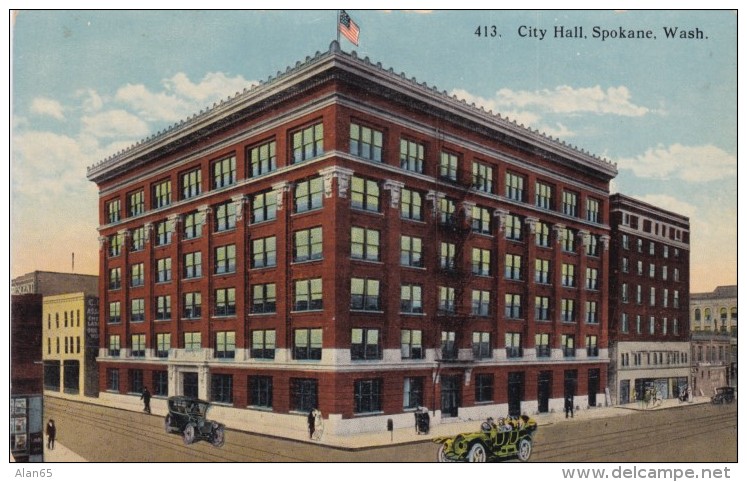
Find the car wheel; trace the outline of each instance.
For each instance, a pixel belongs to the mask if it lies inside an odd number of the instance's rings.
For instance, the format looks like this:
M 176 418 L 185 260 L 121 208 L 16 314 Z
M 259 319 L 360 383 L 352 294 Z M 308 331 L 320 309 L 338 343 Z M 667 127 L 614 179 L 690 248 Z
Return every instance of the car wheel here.
M 446 457 L 445 453 L 446 449 L 445 448 L 445 444 L 441 444 L 438 450 L 437 458 L 438 462 L 450 462 L 450 460 Z
M 211 442 L 213 446 L 218 447 L 223 447 L 225 440 L 225 435 L 224 430 L 221 426 L 213 431 Z
M 183 435 L 183 440 L 186 446 L 194 442 L 195 436 L 195 427 L 192 425 L 187 425 L 184 430 Z
M 469 452 L 468 457 L 469 462 L 487 462 L 487 453 L 485 448 L 483 444 L 477 441 L 472 447 Z
M 164 420 L 164 426 L 166 433 L 171 433 L 172 429 L 171 428 L 171 419 L 170 415 L 167 415 Z
M 528 461 L 531 455 L 532 451 L 532 443 L 530 438 L 524 438 L 519 441 L 517 455 L 520 461 L 524 462 Z

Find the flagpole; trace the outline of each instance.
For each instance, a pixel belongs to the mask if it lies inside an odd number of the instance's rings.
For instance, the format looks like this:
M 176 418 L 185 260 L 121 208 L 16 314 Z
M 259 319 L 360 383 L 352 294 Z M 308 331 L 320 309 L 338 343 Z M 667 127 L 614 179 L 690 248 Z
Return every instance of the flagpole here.
M 337 10 L 336 13 L 335 25 L 336 31 L 336 39 L 339 46 L 340 43 L 340 30 L 339 26 L 340 18 L 340 10 Z

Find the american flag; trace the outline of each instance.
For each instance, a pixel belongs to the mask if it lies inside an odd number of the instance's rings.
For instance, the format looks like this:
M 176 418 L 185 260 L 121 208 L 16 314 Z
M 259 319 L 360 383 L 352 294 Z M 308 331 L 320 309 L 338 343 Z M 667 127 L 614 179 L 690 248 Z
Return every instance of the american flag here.
M 359 35 L 360 31 L 357 25 L 343 9 L 339 16 L 339 20 L 338 29 L 349 41 L 358 46 Z

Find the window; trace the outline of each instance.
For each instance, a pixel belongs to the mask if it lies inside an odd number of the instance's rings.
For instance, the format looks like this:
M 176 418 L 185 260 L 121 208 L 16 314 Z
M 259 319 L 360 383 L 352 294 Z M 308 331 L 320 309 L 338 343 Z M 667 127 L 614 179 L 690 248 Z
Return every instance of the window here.
M 490 340 L 490 332 L 472 332 L 472 351 L 474 359 L 483 359 L 492 357 L 492 350 Z
M 381 379 L 373 379 L 369 380 L 356 380 L 354 383 L 354 413 L 370 413 L 382 411 L 382 395 L 381 393 L 383 384 Z
M 637 274 L 640 276 L 644 275 L 643 274 L 643 262 L 639 260 L 638 262 L 637 260 Z
M 662 322 L 662 335 L 666 335 L 667 333 L 668 325 L 668 321 L 667 317 L 663 317 Z
M 120 356 L 121 346 L 120 335 L 109 335 L 109 343 L 108 352 L 109 356 L 114 357 Z
M 438 206 L 439 222 L 443 224 L 449 225 L 453 225 L 455 220 L 455 215 L 456 205 L 454 200 L 445 197 L 438 199 Z
M 294 359 L 301 360 L 321 360 L 322 348 L 322 328 L 316 329 L 296 329 L 294 332 Z
M 263 193 L 255 195 L 252 201 L 252 222 L 253 224 L 276 219 L 277 213 L 277 195 L 275 191 L 271 191 Z
M 294 232 L 294 253 L 293 262 L 299 262 L 322 259 L 322 227 L 308 229 Z
M 308 414 L 313 409 L 318 407 L 318 399 L 317 395 L 318 391 L 318 382 L 314 379 L 305 379 L 291 378 L 291 409 Z
M 536 333 L 535 336 L 535 345 L 536 353 L 537 357 L 549 357 L 551 354 L 550 339 L 550 335 L 547 333 Z
M 679 292 L 678 290 L 674 290 L 673 293 L 673 302 L 672 304 L 673 308 L 679 308 Z
M 268 359 L 275 359 L 276 339 L 276 330 L 254 330 L 252 333 L 251 358 Z
M 322 289 L 322 282 L 321 278 L 314 278 L 316 279 L 295 280 L 295 289 L 294 310 L 299 311 L 320 310 L 323 308 Z
M 599 322 L 598 314 L 597 309 L 597 301 L 586 301 L 586 322 L 590 324 L 598 324 Z
M 196 196 L 201 193 L 201 170 L 198 168 L 185 173 L 181 175 L 182 199 L 188 199 Z
M 252 286 L 252 313 L 258 314 L 261 313 L 275 313 L 276 309 L 276 283 L 269 283 L 267 284 L 258 284 Z
M 440 266 L 442 269 L 451 270 L 455 269 L 455 244 L 451 243 L 441 242 L 440 245 Z
M 122 235 L 118 234 L 113 235 L 109 236 L 109 256 L 113 257 L 121 255 L 122 243 Z
M 225 359 L 232 359 L 235 357 L 236 343 L 236 335 L 234 331 L 220 331 L 215 333 L 215 357 Z
M 673 281 L 678 282 L 680 281 L 679 270 L 678 268 L 674 268 L 673 271 Z
M 505 317 L 507 318 L 518 319 L 522 317 L 522 310 L 521 295 L 517 294 L 513 294 L 507 293 L 505 296 Z
M 359 125 L 355 123 L 350 123 L 350 140 L 349 144 L 350 154 L 377 162 L 382 162 L 383 132 L 368 127 Z
M 667 306 L 668 308 L 668 300 L 669 296 L 668 289 L 665 288 L 663 291 L 662 300 L 662 307 L 666 308 Z
M 227 158 L 216 161 L 212 164 L 213 189 L 217 189 L 232 185 L 236 182 L 236 160 L 235 155 Z
M 201 317 L 201 292 L 189 292 L 184 294 L 183 313 L 183 318 L 190 319 L 195 319 Z
M 121 323 L 121 306 L 120 301 L 109 302 L 109 308 L 108 323 Z
M 522 280 L 522 257 L 518 255 L 506 254 L 505 257 L 505 278 L 513 280 Z
M 517 358 L 523 356 L 523 352 L 521 340 L 521 334 L 517 333 L 507 332 L 505 335 L 505 340 L 506 356 L 509 358 Z
M 455 313 L 455 292 L 453 287 L 449 287 L 439 286 L 438 312 L 443 313 Z
M 211 401 L 214 402 L 231 404 L 233 399 L 232 394 L 233 390 L 232 375 L 224 374 L 211 374 Z
M 439 171 L 439 177 L 449 180 L 453 181 L 457 181 L 457 172 L 458 160 L 457 155 L 446 152 L 441 152 L 440 156 Z
M 561 320 L 564 322 L 575 322 L 575 303 L 573 299 L 561 299 Z
M 457 359 L 457 349 L 455 340 L 456 334 L 454 331 L 441 331 L 441 357 L 444 359 Z
M 381 358 L 381 353 L 379 345 L 379 329 L 371 329 L 353 328 L 351 331 L 351 360 L 372 360 Z
M 130 266 L 130 285 L 133 287 L 143 286 L 144 282 L 144 263 L 137 263 Z
M 600 201 L 592 198 L 586 198 L 586 220 L 595 223 L 601 222 L 600 213 Z
M 115 199 L 106 203 L 107 220 L 109 224 L 110 223 L 118 222 L 121 218 L 121 205 L 119 199 Z
M 145 334 L 132 334 L 131 337 L 131 353 L 132 357 L 145 357 Z
M 589 256 L 599 257 L 599 243 L 600 241 L 599 236 L 593 234 L 589 236 L 589 241 L 586 247 L 586 254 Z
M 482 290 L 472 290 L 472 314 L 478 316 L 489 316 L 490 312 L 490 291 Z
M 201 332 L 184 332 L 184 349 L 188 351 L 196 351 L 201 349 Z
M 575 265 L 563 263 L 562 266 L 561 280 L 562 286 L 567 287 L 575 287 Z
M 628 303 L 629 299 L 628 290 L 628 284 L 624 282 L 621 286 L 621 301 L 624 303 Z
M 419 192 L 403 188 L 401 191 L 400 208 L 401 206 L 401 218 L 419 221 L 423 220 L 422 211 L 422 196 Z
M 493 400 L 493 396 L 494 378 L 493 374 L 487 373 L 483 373 L 475 375 L 475 402 L 481 403 L 482 402 L 489 402 Z
M 537 182 L 535 188 L 535 205 L 540 208 L 549 210 L 553 209 L 553 204 L 552 202 L 553 190 L 551 185 L 540 182 Z
M 155 246 L 163 246 L 171 243 L 172 233 L 168 226 L 167 221 L 156 222 L 155 229 Z
M 489 249 L 472 248 L 472 273 L 481 276 L 490 276 L 491 272 L 491 253 Z
M 276 266 L 276 239 L 275 235 L 270 237 L 256 239 L 252 241 L 252 268 L 260 268 Z
M 422 330 L 415 330 L 403 329 L 401 332 L 401 357 L 404 359 L 420 359 L 424 358 L 424 352 L 422 344 Z
M 168 320 L 171 318 L 171 295 L 160 295 L 156 297 L 155 310 L 155 320 L 159 321 Z
M 650 306 L 655 306 L 656 304 L 656 298 L 655 291 L 656 291 L 655 287 L 651 287 L 650 290 Z
M 215 303 L 214 316 L 232 316 L 236 314 L 236 309 L 235 288 L 223 288 L 215 290 Z
M 563 251 L 568 252 L 575 252 L 575 234 L 572 230 L 567 228 L 563 228 L 561 232 L 561 247 Z
M 402 266 L 421 267 L 423 266 L 422 251 L 422 239 L 417 237 L 413 237 L 402 235 L 401 238 L 401 247 L 400 262 Z
M 637 252 L 642 253 L 643 251 L 643 240 L 639 238 L 638 240 L 637 238 L 636 248 L 637 246 Z
M 322 122 L 298 131 L 292 133 L 292 147 L 293 157 L 292 162 L 295 164 L 324 154 L 323 141 L 324 134 Z
M 378 184 L 375 181 L 364 179 L 353 175 L 351 182 L 351 207 L 373 212 L 379 212 L 379 198 L 380 192 Z
M 505 228 L 506 232 L 506 239 L 518 241 L 522 241 L 522 223 L 521 219 L 517 216 L 510 214 L 506 216 L 506 224 Z
M 171 262 L 171 258 L 162 258 L 156 260 L 156 282 L 159 283 L 170 282 L 172 279 Z
M 272 396 L 273 390 L 272 377 L 266 376 L 251 376 L 249 382 L 250 398 L 249 402 L 251 406 L 266 408 L 272 408 Z
M 586 289 L 591 290 L 599 290 L 598 275 L 598 270 L 595 268 L 586 268 Z
M 655 264 L 651 263 L 649 265 L 649 277 L 653 279 L 655 276 L 656 269 L 655 268 Z
M 674 335 L 679 335 L 679 323 L 677 318 L 675 318 L 673 319 L 672 330 Z
M 536 224 L 535 244 L 540 247 L 550 247 L 550 228 L 548 224 L 540 222 Z
M 256 177 L 276 170 L 276 142 L 273 140 L 251 148 L 249 149 L 247 157 L 249 162 L 251 177 Z
M 112 391 L 119 392 L 119 369 L 113 369 L 109 368 L 111 369 L 107 369 L 107 390 Z
M 411 171 L 421 173 L 423 172 L 424 150 L 424 144 L 404 139 L 400 139 L 400 164 L 401 168 Z
M 164 370 L 160 370 L 156 371 L 153 371 L 153 395 L 157 396 L 166 397 L 168 396 L 168 371 Z
M 423 377 L 404 377 L 403 402 L 403 409 L 414 409 L 423 405 L 424 381 Z
M 574 335 L 561 334 L 561 348 L 564 357 L 575 357 L 575 339 Z
M 216 247 L 214 251 L 214 270 L 215 274 L 233 273 L 236 269 L 236 249 L 234 244 Z
M 171 180 L 165 180 L 155 184 L 152 189 L 153 191 L 152 195 L 153 195 L 152 203 L 154 209 L 165 207 L 171 204 Z
M 535 296 L 535 319 L 538 321 L 549 321 L 549 297 L 543 296 Z
M 201 277 L 202 273 L 201 266 L 201 252 L 185 253 L 184 256 L 184 278 L 188 279 Z
M 549 260 L 539 259 L 539 258 L 535 260 L 535 282 L 543 284 L 549 284 L 550 282 L 549 270 L 550 262 Z
M 202 232 L 202 220 L 204 215 L 196 211 L 184 214 L 183 239 L 193 239 L 201 236 Z
M 121 289 L 121 268 L 113 268 L 109 270 L 109 283 L 108 287 L 110 290 Z
M 171 347 L 171 333 L 157 333 L 156 336 L 156 357 L 163 358 L 168 357 L 169 351 Z
M 656 324 L 654 316 L 650 316 L 649 319 L 649 334 L 653 335 L 654 333 L 655 335 L 655 324 Z
M 630 239 L 628 235 L 627 234 L 623 234 L 622 237 L 622 243 L 623 249 L 628 250 L 630 249 Z
M 636 334 L 641 334 L 642 332 L 642 322 L 641 315 L 636 315 Z
M 505 189 L 506 187 L 505 196 L 509 199 L 522 202 L 525 200 L 524 181 L 524 177 L 514 173 L 507 172 L 505 178 Z
M 578 196 L 576 193 L 569 191 L 564 191 L 562 198 L 562 213 L 568 216 L 577 217 L 578 215 L 578 209 L 577 202 Z
M 379 261 L 379 230 L 351 227 L 351 257 L 354 259 L 362 259 L 372 261 Z
M 666 281 L 668 277 L 668 267 L 666 266 L 662 266 L 662 280 Z
M 472 227 L 472 231 L 477 233 L 484 234 L 491 234 L 491 216 L 490 212 L 487 208 L 476 206 L 472 206 L 472 219 L 471 223 Z
M 488 193 L 493 193 L 493 168 L 485 164 L 477 162 L 472 162 L 472 184 L 474 189 Z
M 145 300 L 142 298 L 133 298 L 130 302 L 130 321 L 134 323 L 140 322 L 145 320 Z
M 655 243 L 652 241 L 650 241 L 649 244 L 649 255 L 655 255 L 656 250 L 655 247 Z
M 669 247 L 666 245 L 664 245 L 662 246 L 663 256 L 665 259 L 669 257 Z
M 586 343 L 587 357 L 599 357 L 599 350 L 597 342 L 597 335 L 586 335 Z
M 132 217 L 141 214 L 145 212 L 144 205 L 145 207 L 144 198 L 144 192 L 141 190 L 128 194 L 128 216 Z
M 230 201 L 218 205 L 215 207 L 214 230 L 217 232 L 221 232 L 233 229 L 236 227 L 236 203 Z
M 300 213 L 322 208 L 323 179 L 319 177 L 297 182 L 294 191 L 294 204 L 296 213 Z
M 622 264 L 621 269 L 623 273 L 628 273 L 629 271 L 629 258 L 627 257 L 623 257 L 622 260 Z
M 422 298 L 422 288 L 420 285 L 408 284 L 401 284 L 401 297 L 400 310 L 402 313 L 419 314 L 423 313 Z
M 351 303 L 350 307 L 352 310 L 379 311 L 380 307 L 379 287 L 380 283 L 379 280 L 371 279 L 351 278 Z

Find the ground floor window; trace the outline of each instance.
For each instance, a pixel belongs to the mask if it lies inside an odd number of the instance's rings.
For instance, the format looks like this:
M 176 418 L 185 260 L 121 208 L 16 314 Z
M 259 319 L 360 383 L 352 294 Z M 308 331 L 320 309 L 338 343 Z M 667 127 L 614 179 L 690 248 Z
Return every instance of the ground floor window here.
M 76 360 L 67 360 L 63 362 L 64 370 L 63 380 L 65 393 L 76 394 L 80 391 L 79 385 L 80 371 L 80 362 Z
M 423 405 L 423 393 L 424 377 L 410 377 L 404 379 L 404 388 L 403 409 L 413 409 Z
M 60 365 L 59 361 L 45 361 L 44 364 L 44 390 L 60 391 Z
M 303 379 L 295 378 L 291 380 L 291 410 L 303 412 L 308 412 L 318 407 L 318 381 L 315 379 Z
M 232 403 L 233 399 L 232 393 L 233 389 L 232 382 L 232 375 L 220 374 L 213 374 L 211 377 L 211 401 L 222 403 Z
M 107 369 L 107 390 L 119 392 L 119 369 Z
M 272 391 L 273 393 L 272 377 L 266 376 L 255 376 L 249 377 L 250 397 L 250 405 L 253 406 L 267 408 L 272 408 Z
M 354 413 L 364 413 L 379 412 L 382 410 L 381 405 L 381 397 L 382 379 L 371 379 L 369 380 L 356 380 L 354 386 Z
M 143 370 L 138 370 L 132 369 L 134 370 L 129 370 L 130 388 L 130 393 L 142 393 L 144 387 L 143 380 Z
M 168 371 L 153 371 L 153 394 L 157 396 L 161 396 L 165 397 L 168 396 Z
M 493 382 L 494 378 L 493 374 L 477 374 L 475 378 L 475 402 L 488 402 L 493 400 Z

